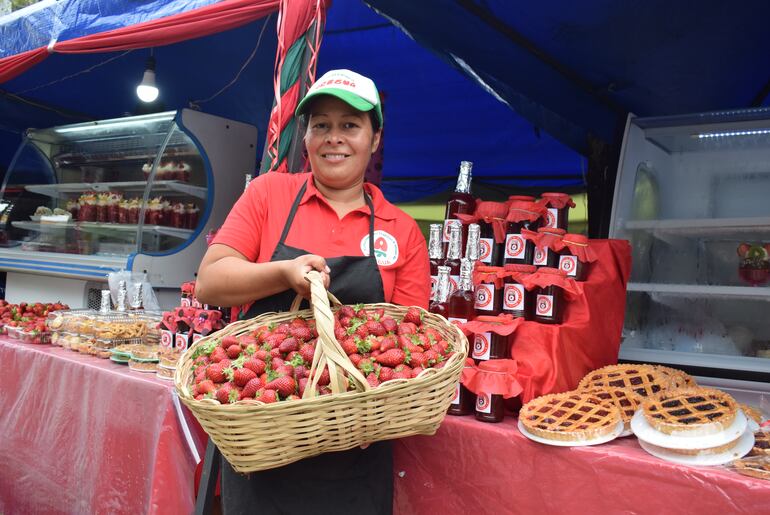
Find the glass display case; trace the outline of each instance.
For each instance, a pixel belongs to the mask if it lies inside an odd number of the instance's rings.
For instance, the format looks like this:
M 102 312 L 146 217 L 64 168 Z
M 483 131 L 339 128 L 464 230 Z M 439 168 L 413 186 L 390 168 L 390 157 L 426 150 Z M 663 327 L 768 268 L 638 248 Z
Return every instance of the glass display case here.
M 655 118 L 629 118 L 621 154 L 612 215 L 611 237 L 630 240 L 633 251 L 632 272 L 629 287 L 621 359 L 669 364 L 714 378 L 766 383 L 770 375 L 770 258 L 770 112 L 767 108 Z
M 205 235 L 220 225 L 242 188 L 242 176 L 255 168 L 256 127 L 195 111 L 185 110 L 99 121 L 42 129 L 29 129 L 9 166 L 0 194 L 0 269 L 13 273 L 47 275 L 66 279 L 104 280 L 107 272 L 123 269 L 147 272 L 153 286 L 173 288 L 192 278 L 206 247 Z M 7 290 L 11 297 L 21 278 L 9 273 Z

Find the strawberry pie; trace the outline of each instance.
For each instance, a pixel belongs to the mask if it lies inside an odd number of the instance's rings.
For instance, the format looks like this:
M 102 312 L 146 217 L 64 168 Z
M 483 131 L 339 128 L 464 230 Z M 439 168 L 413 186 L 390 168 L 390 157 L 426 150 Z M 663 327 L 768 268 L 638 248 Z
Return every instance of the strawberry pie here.
M 547 395 L 534 399 L 525 405 L 520 411 L 519 418 L 525 429 L 531 434 L 545 439 L 572 442 L 578 442 L 602 437 L 611 434 L 617 427 L 622 418 L 620 412 L 613 402 L 605 400 L 589 392 L 571 391 L 564 393 Z

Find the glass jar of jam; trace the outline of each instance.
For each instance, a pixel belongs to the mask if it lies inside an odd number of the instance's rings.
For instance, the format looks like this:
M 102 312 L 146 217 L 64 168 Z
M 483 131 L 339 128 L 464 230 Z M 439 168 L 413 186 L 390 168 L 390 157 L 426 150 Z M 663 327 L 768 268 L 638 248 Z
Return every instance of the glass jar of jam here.
M 563 320 L 563 292 L 561 287 L 553 285 L 542 287 L 536 287 L 533 291 L 535 298 L 535 310 L 533 320 L 545 324 L 561 324 Z M 555 268 L 542 267 L 537 272 L 542 273 L 554 274 L 564 276 L 564 272 Z
M 501 422 L 504 418 L 504 399 L 502 395 L 481 392 L 476 395 L 475 417 L 478 420 L 485 422 Z
M 522 229 L 537 231 L 541 224 L 545 209 L 534 201 L 520 199 L 525 198 L 520 196 L 509 197 L 509 210 L 506 218 L 508 222 L 504 246 L 503 264 L 532 264 L 534 249 L 534 243 L 523 238 Z
M 559 254 L 552 249 L 554 240 L 561 240 L 566 233 L 563 229 L 543 227 L 538 228 L 539 243 L 535 244 L 533 256 L 533 264 L 537 267 L 558 267 L 559 263 Z
M 502 308 L 502 280 L 499 275 L 504 270 L 499 267 L 482 266 L 480 265 L 475 267 L 473 274 L 475 291 L 475 301 L 474 306 L 476 315 L 496 315 L 500 313 Z
M 476 362 L 487 361 L 491 359 L 508 359 L 509 336 L 503 336 L 491 331 L 488 332 L 480 333 L 475 334 L 471 351 L 471 356 Z M 481 321 L 485 318 L 489 318 L 493 319 L 496 317 L 486 317 L 482 316 L 475 319 L 477 321 Z
M 448 321 L 457 321 L 461 323 L 465 323 L 475 318 L 475 298 L 474 289 L 472 281 L 472 271 L 474 266 L 474 262 L 464 257 L 461 261 L 460 279 L 458 289 L 450 295 L 448 303 Z
M 508 205 L 502 202 L 478 201 L 475 214 L 479 219 L 478 223 L 480 227 L 480 243 L 479 260 L 483 265 L 492 266 L 502 266 L 504 250 L 504 235 L 507 222 L 505 221 L 508 211 Z M 496 230 L 498 233 L 497 238 L 495 234 Z
M 504 280 L 503 293 L 503 301 L 502 312 L 517 317 L 522 317 L 529 321 L 532 317 L 534 311 L 533 306 L 533 301 L 534 297 L 532 293 L 524 288 L 520 281 L 523 276 L 533 273 L 538 269 L 532 265 L 507 265 L 503 268 L 506 273 Z
M 455 396 L 452 400 L 446 414 L 459 416 L 471 414 L 475 411 L 476 398 L 475 394 L 466 388 L 462 383 L 458 382 L 456 388 Z M 473 368 L 473 360 L 466 360 L 465 368 Z
M 568 221 L 569 209 L 575 207 L 575 204 L 567 193 L 553 192 L 546 192 L 541 194 L 541 198 L 545 203 L 547 210 L 547 217 L 545 223 L 545 227 L 562 229 L 566 231 L 568 226 Z
M 572 277 L 577 281 L 585 281 L 587 276 L 590 263 L 581 261 L 582 249 L 587 248 L 588 244 L 588 238 L 581 234 L 565 234 L 562 240 L 565 246 L 559 254 L 558 268 L 566 273 L 568 277 Z

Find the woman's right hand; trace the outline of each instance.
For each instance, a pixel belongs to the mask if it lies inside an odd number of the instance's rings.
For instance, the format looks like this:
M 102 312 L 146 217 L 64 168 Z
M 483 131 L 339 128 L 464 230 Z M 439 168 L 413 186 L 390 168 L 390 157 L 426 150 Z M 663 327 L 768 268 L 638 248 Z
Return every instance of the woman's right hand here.
M 299 294 L 306 298 L 310 298 L 310 283 L 305 279 L 305 275 L 312 270 L 320 272 L 323 278 L 324 287 L 328 289 L 330 282 L 330 270 L 322 256 L 307 254 L 286 262 L 284 273 L 286 281 L 290 287 Z

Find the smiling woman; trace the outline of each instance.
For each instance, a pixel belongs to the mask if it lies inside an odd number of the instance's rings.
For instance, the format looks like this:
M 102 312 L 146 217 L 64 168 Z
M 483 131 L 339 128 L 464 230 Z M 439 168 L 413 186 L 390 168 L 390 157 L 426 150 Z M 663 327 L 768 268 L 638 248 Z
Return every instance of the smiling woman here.
M 378 90 L 371 80 L 349 70 L 333 70 L 319 79 L 298 106 L 296 114 L 308 116 L 308 128 L 304 137 L 311 173 L 266 173 L 253 180 L 231 211 L 202 261 L 196 284 L 196 296 L 203 302 L 218 305 L 245 305 L 242 311 L 247 318 L 271 311 L 287 311 L 296 294 L 309 295 L 305 273 L 313 268 L 323 273 L 328 289 L 346 304 L 384 302 L 428 308 L 430 288 L 427 249 L 423 236 L 414 220 L 386 200 L 379 189 L 364 181 L 366 166 L 380 143 L 383 120 Z M 222 464 L 222 499 L 225 513 L 248 513 L 258 506 L 260 513 L 333 513 L 387 514 L 392 512 L 392 459 L 390 442 L 377 442 L 365 448 L 325 454 L 275 469 L 254 473 L 247 477 L 235 473 L 225 460 Z M 353 477 L 357 487 L 348 486 Z

